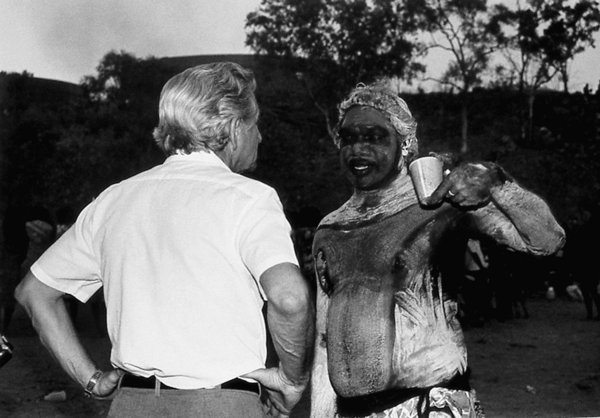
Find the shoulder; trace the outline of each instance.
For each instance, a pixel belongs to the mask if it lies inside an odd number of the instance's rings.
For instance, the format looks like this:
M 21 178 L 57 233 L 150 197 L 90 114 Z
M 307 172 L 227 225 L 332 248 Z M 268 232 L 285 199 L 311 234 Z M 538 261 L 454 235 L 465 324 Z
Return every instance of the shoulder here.
M 403 207 L 400 207 L 393 211 L 365 213 L 360 213 L 353 209 L 348 207 L 347 203 L 343 205 L 323 218 L 318 227 L 318 229 L 359 226 L 364 226 L 384 222 L 385 220 L 396 221 L 401 218 L 403 224 L 418 225 L 435 219 L 438 223 L 449 222 L 449 221 L 456 222 L 457 218 L 462 218 L 464 214 L 460 211 L 453 207 L 445 204 L 435 208 L 427 209 L 422 207 L 415 202 Z
M 241 193 L 246 194 L 250 196 L 259 196 L 277 194 L 274 188 L 258 180 L 253 179 L 240 174 L 231 173 L 229 177 L 230 185 Z
M 335 210 L 324 216 L 322 220 L 318 223 L 318 228 L 328 225 L 334 225 L 339 222 L 345 219 L 344 213 L 346 212 L 346 208 L 348 201 L 341 206 Z
M 226 199 L 240 208 L 246 208 L 246 210 L 271 211 L 283 212 L 283 207 L 278 194 L 274 188 L 257 180 L 249 178 L 239 174 L 232 173 L 226 183 L 225 189 L 229 197 Z

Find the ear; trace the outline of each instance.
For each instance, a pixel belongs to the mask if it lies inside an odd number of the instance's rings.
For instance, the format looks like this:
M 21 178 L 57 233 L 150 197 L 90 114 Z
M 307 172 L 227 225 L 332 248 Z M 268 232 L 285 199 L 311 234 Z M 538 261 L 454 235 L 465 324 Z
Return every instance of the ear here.
M 230 122 L 230 137 L 228 142 L 228 146 L 230 146 L 232 151 L 236 150 L 239 144 L 240 138 L 241 140 L 240 133 L 240 123 L 239 119 L 236 119 Z

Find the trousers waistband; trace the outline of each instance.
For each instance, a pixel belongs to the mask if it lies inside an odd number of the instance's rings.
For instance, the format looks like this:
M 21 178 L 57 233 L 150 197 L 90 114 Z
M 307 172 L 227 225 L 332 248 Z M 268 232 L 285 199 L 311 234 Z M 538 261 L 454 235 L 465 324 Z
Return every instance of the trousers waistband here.
M 167 385 L 157 380 L 155 376 L 145 377 L 138 376 L 127 373 L 123 377 L 121 381 L 121 387 L 143 388 L 148 389 L 155 389 L 157 384 L 158 384 L 161 390 L 178 390 L 178 389 Z M 246 381 L 239 378 L 234 378 L 215 387 L 215 389 L 238 390 L 242 390 L 260 394 L 259 384 Z

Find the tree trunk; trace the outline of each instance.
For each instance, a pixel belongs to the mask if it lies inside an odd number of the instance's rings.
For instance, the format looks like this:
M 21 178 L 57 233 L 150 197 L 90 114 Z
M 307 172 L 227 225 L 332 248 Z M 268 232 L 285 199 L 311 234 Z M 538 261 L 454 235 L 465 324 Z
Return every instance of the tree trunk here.
M 463 154 L 467 153 L 468 149 L 468 98 L 466 94 L 463 94 L 461 110 L 461 145 L 460 152 Z
M 528 141 L 531 145 L 534 139 L 534 123 L 533 125 L 534 110 L 535 92 L 531 90 L 528 94 Z
M 528 93 L 525 88 L 522 80 L 519 84 L 518 95 L 519 99 L 518 102 L 518 108 L 519 134 L 519 138 L 520 143 L 525 143 L 527 139 L 527 120 L 528 122 L 527 113 Z
M 569 89 L 568 85 L 569 81 L 569 74 L 565 63 L 565 70 L 564 68 L 561 72 L 561 76 L 563 84 L 563 91 L 566 95 L 567 94 L 569 93 Z
M 520 100 L 518 108 L 519 128 L 519 140 L 521 143 L 525 143 L 527 139 L 528 125 L 527 108 L 526 110 L 528 99 L 521 97 L 521 102 Z

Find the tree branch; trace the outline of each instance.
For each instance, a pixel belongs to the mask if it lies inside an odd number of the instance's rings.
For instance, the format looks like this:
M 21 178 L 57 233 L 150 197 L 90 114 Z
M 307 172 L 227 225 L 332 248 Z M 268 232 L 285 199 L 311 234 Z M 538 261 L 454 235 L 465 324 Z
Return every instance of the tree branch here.
M 312 101 L 314 105 L 323 115 L 325 119 L 326 126 L 328 134 L 332 140 L 335 140 L 335 133 L 331 123 L 331 121 L 328 110 L 322 105 L 317 101 L 306 79 L 306 76 L 301 72 L 297 72 L 296 76 L 299 81 L 301 81 L 307 93 Z

